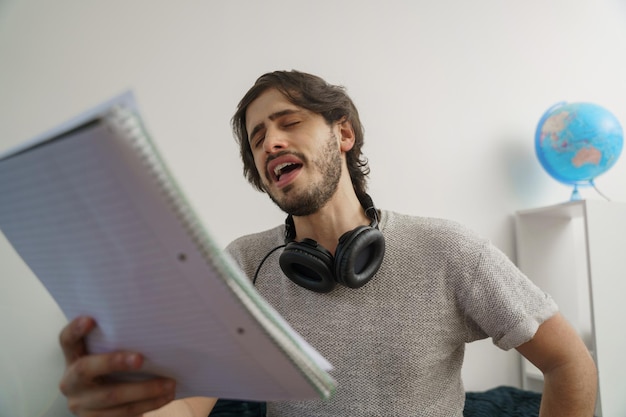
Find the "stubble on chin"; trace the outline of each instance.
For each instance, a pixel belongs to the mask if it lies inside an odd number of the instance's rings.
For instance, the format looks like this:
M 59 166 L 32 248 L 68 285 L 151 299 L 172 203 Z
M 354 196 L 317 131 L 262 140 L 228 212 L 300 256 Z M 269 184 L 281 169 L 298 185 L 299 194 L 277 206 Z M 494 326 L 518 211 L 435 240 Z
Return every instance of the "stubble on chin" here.
M 320 199 L 320 193 L 315 190 L 304 191 L 300 193 L 295 192 L 295 187 L 290 185 L 279 191 L 284 195 L 280 199 L 271 194 L 268 194 L 271 200 L 283 211 L 294 216 L 305 216 L 313 214 L 319 210 L 329 199 Z
M 326 146 L 319 159 L 311 161 L 311 165 L 315 170 L 321 174 L 321 179 L 298 188 L 294 184 L 290 184 L 275 192 L 278 196 L 271 193 L 266 186 L 265 190 L 272 201 L 283 211 L 294 216 L 307 216 L 315 213 L 325 205 L 332 197 L 336 192 L 341 176 L 341 171 L 342 165 L 341 154 L 336 147 L 336 139 L 335 135 L 331 133 Z M 303 156 L 301 159 L 305 160 Z

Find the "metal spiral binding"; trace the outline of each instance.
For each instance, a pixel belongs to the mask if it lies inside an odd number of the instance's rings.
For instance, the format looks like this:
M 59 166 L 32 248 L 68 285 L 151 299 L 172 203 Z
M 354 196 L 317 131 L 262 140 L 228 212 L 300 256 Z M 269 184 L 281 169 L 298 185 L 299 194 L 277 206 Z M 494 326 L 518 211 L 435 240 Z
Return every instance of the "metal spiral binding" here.
M 147 168 L 154 179 L 159 190 L 169 206 L 174 212 L 183 227 L 203 256 L 215 266 L 210 251 L 205 249 L 206 245 L 216 248 L 215 244 L 202 233 L 202 228 L 200 223 L 190 206 L 184 199 L 169 173 L 165 164 L 160 158 L 144 127 L 139 118 L 134 112 L 122 106 L 118 105 L 111 109 L 105 118 L 111 128 L 122 133 L 136 151 L 143 164 Z M 179 260 L 183 261 L 187 258 L 187 254 L 179 254 Z
M 205 231 L 201 223 L 178 188 L 165 163 L 160 157 L 140 119 L 133 111 L 121 105 L 117 105 L 108 112 L 104 118 L 106 123 L 114 130 L 122 133 L 129 141 L 131 145 L 137 152 L 144 165 L 148 169 L 155 180 L 158 188 L 205 260 L 214 267 L 231 276 L 237 274 L 236 266 L 211 255 L 211 249 L 215 252 L 220 250 Z M 334 386 L 329 390 L 326 386 L 330 377 L 318 368 L 311 365 L 294 352 L 288 349 L 280 348 L 313 384 L 318 391 L 323 397 L 328 398 L 334 391 Z M 242 292 L 247 293 L 247 297 L 236 297 L 243 305 L 247 306 L 246 310 L 257 309 L 269 313 L 264 307 L 254 302 L 249 289 L 235 285 L 227 280 L 222 279 L 223 283 L 236 293 Z M 296 343 L 286 332 L 271 332 L 263 326 L 265 333 L 277 342 L 277 346 Z M 274 328 L 282 328 L 271 313 L 267 315 L 255 316 L 257 320 L 269 322 Z M 187 255 L 182 253 L 178 255 L 180 262 L 186 261 Z M 243 333 L 243 329 L 236 329 L 239 334 Z M 281 344 L 277 339 L 283 340 Z

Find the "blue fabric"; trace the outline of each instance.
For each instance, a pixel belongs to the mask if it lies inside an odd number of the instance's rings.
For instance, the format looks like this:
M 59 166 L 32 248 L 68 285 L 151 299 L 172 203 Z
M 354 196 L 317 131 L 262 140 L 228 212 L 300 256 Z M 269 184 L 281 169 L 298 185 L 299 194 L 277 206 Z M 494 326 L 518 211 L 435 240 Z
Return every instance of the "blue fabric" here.
M 539 413 L 539 407 L 541 399 L 541 394 L 512 387 L 501 386 L 484 392 L 467 392 L 464 413 L 464 417 L 537 417 Z M 265 417 L 266 412 L 265 403 L 230 400 L 223 400 L 219 399 L 209 417 Z
M 259 402 L 243 401 L 219 399 L 213 409 L 209 416 L 212 417 L 265 417 L 266 413 L 265 402 Z
M 466 401 L 464 411 L 464 417 L 537 417 L 539 414 L 539 410 L 541 399 L 541 394 L 534 392 L 522 390 L 515 388 L 502 386 L 483 392 L 470 392 L 466 393 Z

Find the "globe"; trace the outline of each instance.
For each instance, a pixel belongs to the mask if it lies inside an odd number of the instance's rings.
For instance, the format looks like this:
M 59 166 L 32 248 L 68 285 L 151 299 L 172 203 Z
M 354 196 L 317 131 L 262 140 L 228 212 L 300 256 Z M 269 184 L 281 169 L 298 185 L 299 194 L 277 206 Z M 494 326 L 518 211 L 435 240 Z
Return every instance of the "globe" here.
M 606 109 L 598 105 L 590 103 L 571 103 L 561 102 L 548 109 L 541 118 L 536 129 L 535 140 L 535 150 L 540 163 L 550 176 L 560 182 L 574 187 L 570 200 L 577 200 L 581 198 L 577 187 L 583 185 L 590 185 L 595 187 L 594 179 L 608 170 L 617 162 L 623 147 L 623 130 L 617 118 Z

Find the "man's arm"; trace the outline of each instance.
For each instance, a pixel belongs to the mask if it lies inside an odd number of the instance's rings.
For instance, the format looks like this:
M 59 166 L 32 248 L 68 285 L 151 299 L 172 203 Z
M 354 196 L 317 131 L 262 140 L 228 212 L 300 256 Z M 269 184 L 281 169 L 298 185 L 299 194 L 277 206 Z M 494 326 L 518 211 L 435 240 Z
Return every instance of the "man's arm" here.
M 516 348 L 519 352 L 544 373 L 544 387 L 540 412 L 540 417 L 555 417 L 559 416 L 576 417 L 590 417 L 594 415 L 598 383 L 596 366 L 588 350 L 577 333 L 561 314 L 557 314 L 541 324 L 533 339 Z
M 143 417 L 207 417 L 211 411 L 217 400 L 216 398 L 194 397 L 174 401 L 159 409 L 151 412 L 146 413 Z

